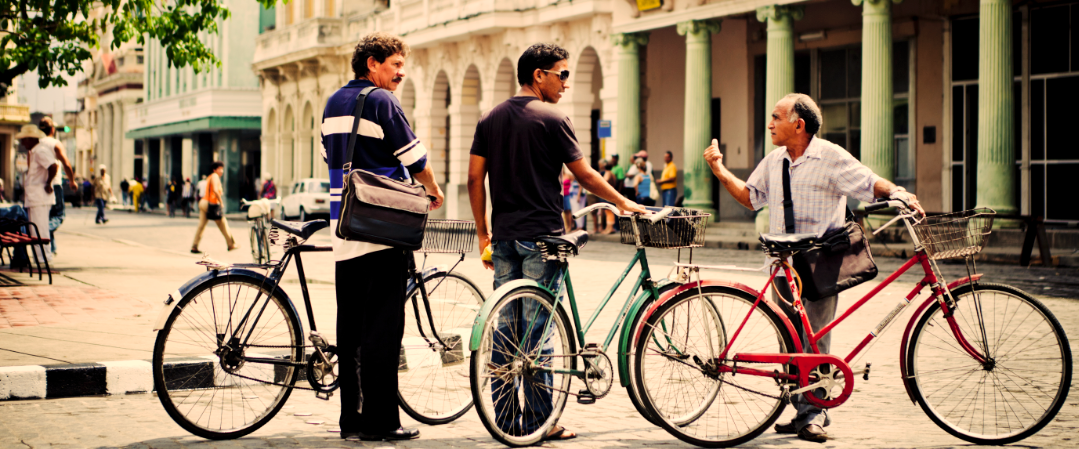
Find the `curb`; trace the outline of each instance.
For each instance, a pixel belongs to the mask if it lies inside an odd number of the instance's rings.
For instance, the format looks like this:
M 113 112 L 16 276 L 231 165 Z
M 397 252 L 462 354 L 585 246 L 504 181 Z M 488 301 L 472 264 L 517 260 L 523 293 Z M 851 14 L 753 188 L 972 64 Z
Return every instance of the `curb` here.
M 153 385 L 150 362 L 138 360 L 73 364 L 0 367 L 0 400 L 47 399 L 114 394 L 147 393 L 153 390 Z

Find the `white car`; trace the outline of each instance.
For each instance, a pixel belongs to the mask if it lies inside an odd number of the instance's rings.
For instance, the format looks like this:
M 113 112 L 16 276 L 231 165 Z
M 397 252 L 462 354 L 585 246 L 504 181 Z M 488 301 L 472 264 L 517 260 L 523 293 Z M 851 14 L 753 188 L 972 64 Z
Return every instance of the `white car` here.
M 310 214 L 329 214 L 331 198 L 330 193 L 330 183 L 329 179 L 307 178 L 294 182 L 287 196 L 281 200 L 281 214 L 283 219 L 296 219 L 300 221 L 307 221 Z

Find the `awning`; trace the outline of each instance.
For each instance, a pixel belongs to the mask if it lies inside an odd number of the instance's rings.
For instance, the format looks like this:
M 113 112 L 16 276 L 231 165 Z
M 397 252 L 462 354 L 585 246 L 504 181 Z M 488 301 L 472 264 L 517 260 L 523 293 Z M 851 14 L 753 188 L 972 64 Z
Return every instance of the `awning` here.
M 126 137 L 130 139 L 137 139 L 158 137 L 179 134 L 216 131 L 220 130 L 251 129 L 257 130 L 261 129 L 261 117 L 236 117 L 212 116 L 137 129 L 127 132 Z

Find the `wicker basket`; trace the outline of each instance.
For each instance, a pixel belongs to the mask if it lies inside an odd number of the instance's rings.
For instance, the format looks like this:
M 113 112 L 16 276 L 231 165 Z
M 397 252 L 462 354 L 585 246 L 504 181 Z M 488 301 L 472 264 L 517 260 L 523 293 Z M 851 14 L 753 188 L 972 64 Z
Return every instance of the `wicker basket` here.
M 636 239 L 634 234 L 633 221 L 636 221 L 636 226 L 639 231 L 642 245 L 646 247 L 674 249 L 672 248 L 690 248 L 703 246 L 705 237 L 705 228 L 711 215 L 697 212 L 696 215 L 680 216 L 669 216 L 654 223 L 643 217 L 637 216 L 618 216 L 621 244 L 636 245 Z
M 913 226 L 919 239 L 924 246 L 930 259 L 936 260 L 969 257 L 979 253 L 986 243 L 986 238 L 991 232 L 995 211 L 988 208 L 981 208 L 948 214 L 928 216 L 920 223 Z
M 470 252 L 475 249 L 476 228 L 475 221 L 440 219 L 428 219 L 426 225 L 422 246 L 419 252 L 430 253 L 463 253 Z

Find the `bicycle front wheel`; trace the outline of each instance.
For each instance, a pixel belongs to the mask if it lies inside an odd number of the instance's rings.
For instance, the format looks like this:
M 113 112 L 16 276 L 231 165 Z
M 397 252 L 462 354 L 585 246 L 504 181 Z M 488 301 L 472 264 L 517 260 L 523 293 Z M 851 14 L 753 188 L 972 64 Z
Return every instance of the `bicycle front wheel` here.
M 256 220 L 250 229 L 250 245 L 252 258 L 254 263 L 259 264 L 264 263 L 263 259 L 262 246 L 261 242 L 262 240 L 262 228 Z
M 1006 285 L 982 284 L 963 286 L 952 291 L 956 304 L 954 320 L 961 334 L 978 353 L 989 356 L 987 362 L 978 362 L 960 346 L 938 302 L 932 303 L 923 314 L 912 334 L 906 361 L 914 395 L 922 408 L 937 425 L 954 436 L 976 444 L 1010 444 L 1034 434 L 1051 421 L 1063 405 L 1069 391 L 1072 375 L 1071 352 L 1067 338 L 1057 319 L 1043 304 L 1022 291 Z
M 242 437 L 258 429 L 271 419 L 285 403 L 302 369 L 287 362 L 302 364 L 304 355 L 301 327 L 295 312 L 288 300 L 269 291 L 269 287 L 247 277 L 224 275 L 202 283 L 181 299 L 158 334 L 153 353 L 153 379 L 158 397 L 168 414 L 183 428 L 196 435 L 210 439 L 230 439 Z
M 714 286 L 687 290 L 659 307 L 646 321 L 636 343 L 635 359 L 638 394 L 660 426 L 681 440 L 701 447 L 726 447 L 740 444 L 756 437 L 775 421 L 786 406 L 780 398 L 782 390 L 773 378 L 745 374 L 738 376 L 718 373 L 718 367 L 732 363 L 731 358 L 740 353 L 785 353 L 793 351 L 793 343 L 780 318 L 765 304 L 753 307 L 755 299 L 752 295 L 732 288 Z M 753 364 L 753 368 L 764 371 L 787 372 L 783 364 Z M 733 343 L 729 340 L 741 325 L 742 330 Z M 717 359 L 730 346 L 725 359 Z
M 424 283 L 428 296 L 431 314 L 429 319 L 419 288 L 406 302 L 404 337 L 402 343 L 403 361 L 399 367 L 399 400 L 402 410 L 417 421 L 430 425 L 445 424 L 463 415 L 472 405 L 466 356 L 471 355 L 468 349 L 472 325 L 484 299 L 477 286 L 461 274 L 440 272 L 424 278 Z M 432 329 L 446 346 L 440 345 Z
M 576 347 L 569 321 L 563 309 L 554 307 L 554 298 L 544 290 L 534 287 L 523 287 L 506 294 L 492 309 L 483 328 L 478 350 L 472 353 L 470 378 L 472 395 L 482 422 L 492 436 L 505 445 L 516 447 L 538 444 L 557 422 L 566 403 L 572 378 L 576 372 Z

